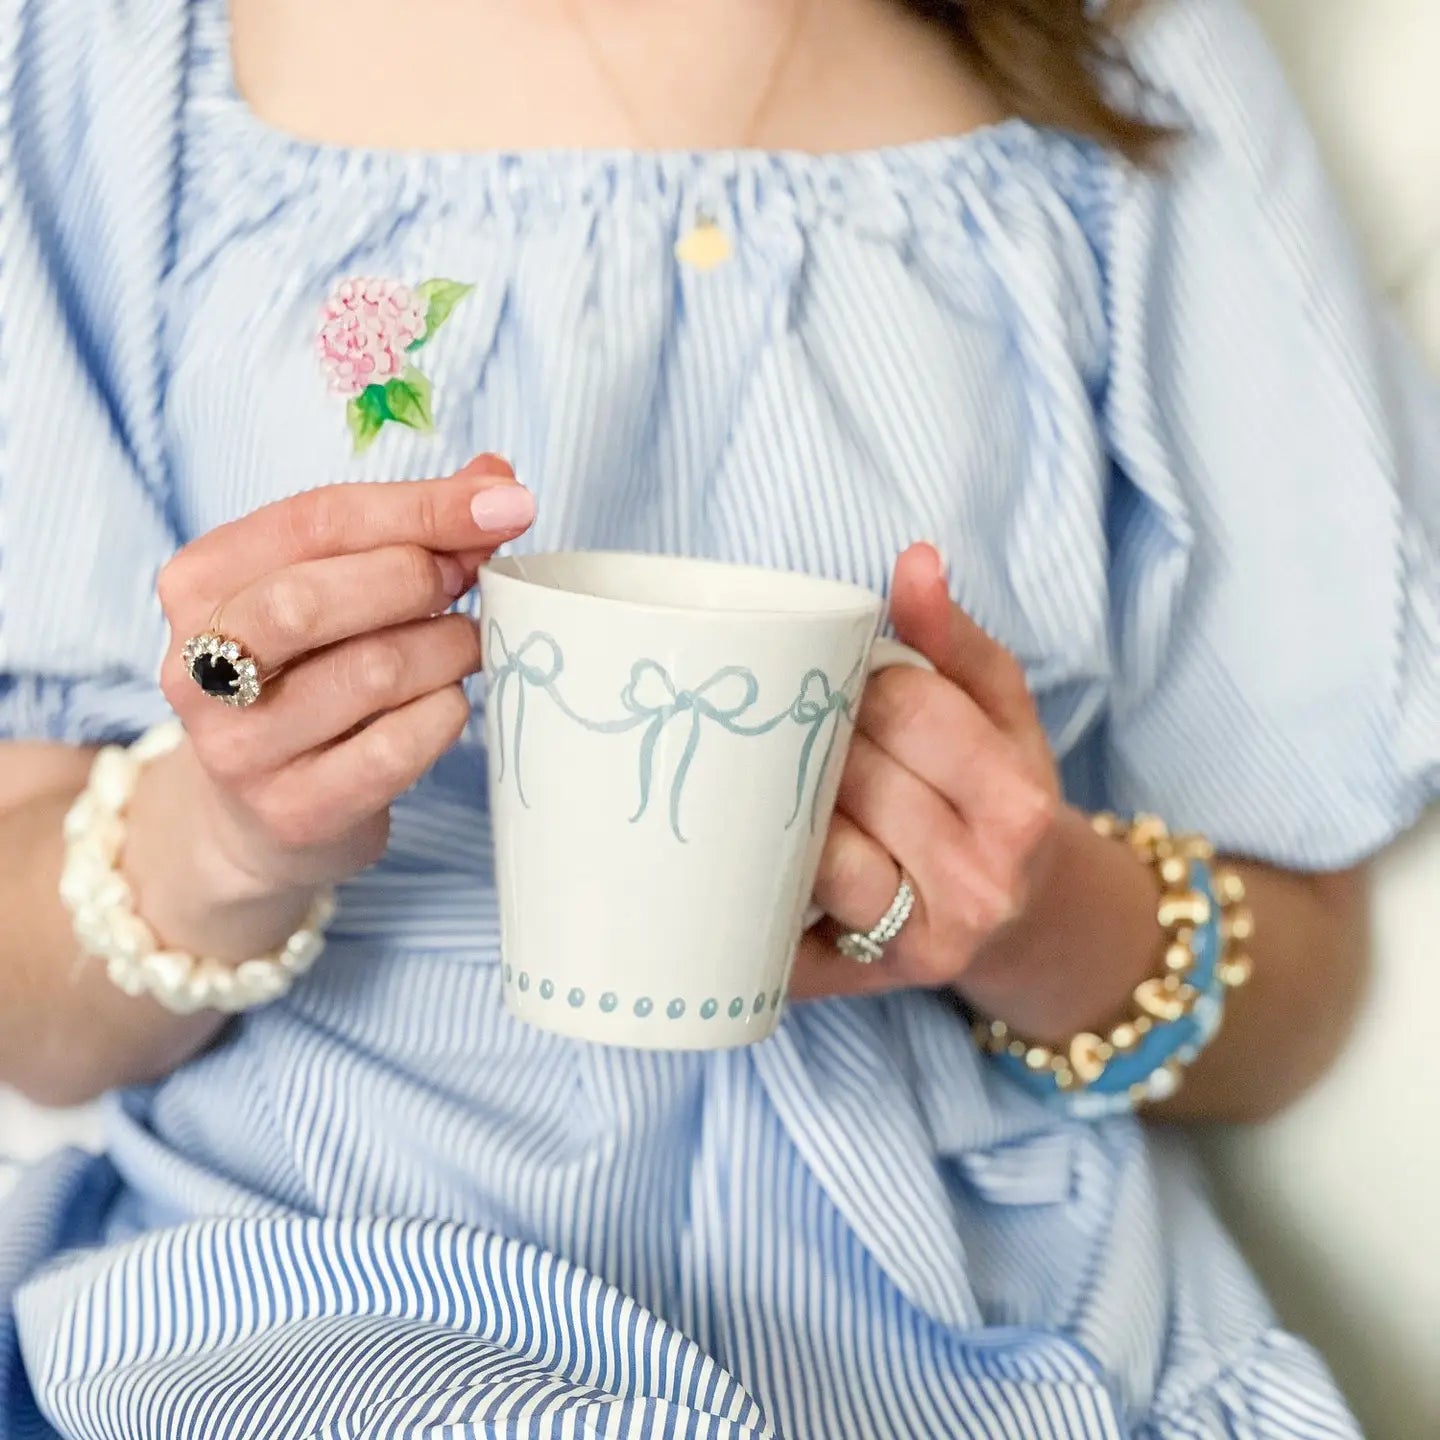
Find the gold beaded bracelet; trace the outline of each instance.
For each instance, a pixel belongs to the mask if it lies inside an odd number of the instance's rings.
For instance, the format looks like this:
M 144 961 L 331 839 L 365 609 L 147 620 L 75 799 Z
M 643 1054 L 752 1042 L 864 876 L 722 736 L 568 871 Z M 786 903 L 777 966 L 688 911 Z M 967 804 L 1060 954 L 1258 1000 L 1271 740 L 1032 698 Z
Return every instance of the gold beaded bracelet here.
M 1138 984 L 1132 993 L 1130 1011 L 1104 1035 L 1086 1031 L 1078 1034 L 1061 1048 L 1022 1039 L 1003 1021 L 977 1018 L 973 1028 L 978 1045 L 992 1055 L 1008 1054 L 1039 1077 L 1047 1071 L 1060 1091 L 1082 1090 L 1097 1083 L 1114 1057 L 1130 1053 L 1157 1024 L 1177 1022 L 1189 1014 L 1202 992 L 1190 982 L 1195 965 L 1197 932 L 1212 922 L 1211 898 L 1191 885 L 1191 863 L 1213 861 L 1214 851 L 1209 842 L 1200 836 L 1171 836 L 1163 820 L 1144 814 L 1127 823 L 1109 812 L 1093 816 L 1092 826 L 1099 835 L 1127 844 L 1138 860 L 1154 869 L 1160 890 L 1156 919 L 1165 938 L 1163 972 Z M 1216 978 L 1226 990 L 1245 985 L 1253 969 L 1247 947 L 1255 927 L 1241 878 L 1233 870 L 1221 869 L 1213 873 L 1213 892 L 1220 911 Z M 1167 1061 L 1174 1084 L 1165 1088 L 1173 1093 L 1181 1077 L 1178 1061 Z M 1133 1100 L 1153 1098 L 1154 1091 L 1138 1084 L 1131 1089 Z

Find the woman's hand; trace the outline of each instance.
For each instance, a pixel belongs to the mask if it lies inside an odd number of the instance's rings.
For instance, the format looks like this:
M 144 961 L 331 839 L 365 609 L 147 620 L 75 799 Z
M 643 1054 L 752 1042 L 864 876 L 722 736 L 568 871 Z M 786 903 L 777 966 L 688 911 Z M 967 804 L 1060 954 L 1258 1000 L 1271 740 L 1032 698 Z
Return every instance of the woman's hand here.
M 476 569 L 498 545 L 527 529 L 534 503 L 503 462 L 484 457 L 449 479 L 323 488 L 271 506 L 200 537 L 165 568 L 160 595 L 173 635 L 161 683 L 188 730 L 188 742 L 145 769 L 130 805 L 122 862 L 139 912 L 166 947 L 237 962 L 272 951 L 302 922 L 317 887 L 347 878 L 378 858 L 386 842 L 389 804 L 456 740 L 469 714 L 459 682 L 479 665 L 479 644 L 470 619 L 442 614 L 474 581 Z M 9 747 L 17 750 L 0 782 L 0 894 L 14 920 L 0 933 L 0 1078 L 49 1104 L 78 1104 L 110 1088 L 157 1080 L 211 1041 L 227 1017 L 210 1011 L 182 1017 L 111 985 L 102 966 L 76 966 L 73 926 L 56 890 L 63 859 L 62 821 L 89 767 L 88 755 L 65 747 Z M 206 697 L 188 676 L 180 652 L 186 639 L 213 626 L 245 644 L 266 671 L 285 666 L 250 709 L 230 709 Z
M 899 636 L 935 664 L 936 673 L 901 664 L 881 671 L 867 684 L 816 884 L 815 900 L 833 920 L 805 937 L 791 993 L 801 996 L 861 992 L 904 986 L 938 987 L 955 984 L 998 931 L 1021 915 L 1050 858 L 1061 805 L 1057 771 L 1019 664 L 951 602 L 940 558 L 929 546 L 913 546 L 897 562 L 892 593 L 892 618 Z M 843 930 L 868 931 L 886 911 L 898 888 L 902 866 L 917 893 L 916 910 L 882 962 L 866 968 L 835 952 L 832 940 Z
M 1018 664 L 950 602 L 938 555 L 925 545 L 903 554 L 895 574 L 891 611 L 899 637 L 930 658 L 938 674 L 901 666 L 879 672 L 866 689 L 817 883 L 816 900 L 833 917 L 803 936 L 790 992 L 796 1000 L 913 987 L 955 990 L 985 1015 L 1004 1020 L 1023 1035 L 1051 1045 L 1112 1023 L 1127 1009 L 1134 986 L 1155 974 L 1164 940 L 1157 925 L 1155 877 L 1128 849 L 1096 835 L 1085 815 L 1062 803 L 1056 768 Z M 1232 859 L 1260 919 L 1254 981 L 1232 1000 L 1222 1032 L 1191 1071 L 1170 1116 L 1254 1121 L 1275 1113 L 1321 1075 L 1345 1041 L 1366 973 L 1364 875 L 1295 875 Z M 869 931 L 894 899 L 903 865 L 918 895 L 912 918 L 878 963 L 863 966 L 839 954 L 833 942 L 844 930 Z
M 984 1011 L 1039 1039 L 1061 1038 L 1113 1016 L 1156 962 L 1155 895 L 1148 872 L 1121 847 L 1097 838 L 1085 817 L 1063 803 L 1057 769 L 1019 663 L 951 602 L 939 556 L 923 544 L 900 556 L 892 590 L 892 616 L 898 635 L 934 663 L 935 673 L 900 665 L 879 672 L 866 687 L 817 881 L 815 899 L 831 918 L 803 937 L 791 990 L 796 998 L 866 993 L 902 987 L 954 988 Z M 833 944 L 843 930 L 868 931 L 886 911 L 898 888 L 902 866 L 918 896 L 912 917 L 879 963 L 865 967 L 840 955 Z
M 203 536 L 177 555 L 160 576 L 160 594 L 173 639 L 161 676 L 165 695 L 186 728 L 189 743 L 146 775 L 166 791 L 166 812 L 180 814 L 193 843 L 213 848 L 238 881 L 257 892 L 301 891 L 346 879 L 378 859 L 386 844 L 390 803 L 424 774 L 461 734 L 470 711 L 460 683 L 481 665 L 477 628 L 468 617 L 443 613 L 475 582 L 477 568 L 498 545 L 525 531 L 533 515 L 533 502 L 505 463 L 486 456 L 449 479 L 395 484 L 344 484 L 318 489 L 272 505 Z M 213 628 L 240 641 L 270 678 L 258 703 L 244 710 L 224 707 L 202 693 L 188 674 L 180 650 L 188 636 Z

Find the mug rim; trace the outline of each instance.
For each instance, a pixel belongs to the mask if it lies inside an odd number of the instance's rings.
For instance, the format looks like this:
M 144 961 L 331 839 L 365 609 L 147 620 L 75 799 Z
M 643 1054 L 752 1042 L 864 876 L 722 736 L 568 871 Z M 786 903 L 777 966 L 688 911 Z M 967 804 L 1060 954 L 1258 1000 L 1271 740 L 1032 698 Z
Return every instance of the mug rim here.
M 566 549 L 495 557 L 480 569 L 479 579 L 482 591 L 490 578 L 583 601 L 605 608 L 644 614 L 665 614 L 702 620 L 831 622 L 877 616 L 885 603 L 882 595 L 858 583 L 765 565 L 642 551 Z M 825 608 L 805 607 L 691 605 L 599 594 L 524 575 L 522 567 L 536 561 L 563 562 L 580 560 L 637 562 L 652 568 L 688 567 L 732 574 L 747 574 L 794 584 L 797 588 L 822 589 L 837 597 L 852 596 L 854 604 Z

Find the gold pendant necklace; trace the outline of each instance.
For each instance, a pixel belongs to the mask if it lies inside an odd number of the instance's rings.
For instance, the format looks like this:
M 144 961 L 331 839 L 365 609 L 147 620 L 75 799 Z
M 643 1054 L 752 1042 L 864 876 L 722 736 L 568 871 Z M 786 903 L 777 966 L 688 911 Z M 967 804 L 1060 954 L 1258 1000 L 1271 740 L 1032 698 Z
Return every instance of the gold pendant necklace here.
M 678 262 L 698 272 L 710 272 L 727 264 L 736 254 L 735 240 L 716 215 L 703 204 L 697 204 L 690 224 L 681 233 L 672 250 Z M 573 26 L 585 49 L 592 67 L 629 123 L 640 147 L 655 150 L 662 148 L 652 143 L 648 126 L 632 104 L 624 84 L 593 35 L 581 10 L 587 0 L 564 0 Z M 776 50 L 742 134 L 740 149 L 754 148 L 755 135 L 774 98 L 800 36 L 810 0 L 794 0 L 790 25 Z
M 703 209 L 697 209 L 694 222 L 677 240 L 674 249 L 675 258 L 686 266 L 701 272 L 711 271 L 727 263 L 734 255 L 734 245 L 729 234 L 712 215 Z

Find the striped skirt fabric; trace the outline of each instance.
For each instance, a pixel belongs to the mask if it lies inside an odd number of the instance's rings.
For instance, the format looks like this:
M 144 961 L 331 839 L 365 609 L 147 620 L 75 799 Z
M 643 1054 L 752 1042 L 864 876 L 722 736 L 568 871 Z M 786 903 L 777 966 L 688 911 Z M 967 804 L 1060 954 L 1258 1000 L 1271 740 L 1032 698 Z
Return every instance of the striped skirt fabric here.
M 884 1301 L 873 1278 L 852 1300 L 830 1296 L 826 1335 L 791 1328 L 818 1319 L 788 1309 L 790 1287 L 779 1274 L 762 1286 L 731 1345 L 768 1348 L 765 1385 L 777 1387 L 768 1406 L 697 1344 L 602 1280 L 543 1250 L 446 1222 L 256 1218 L 195 1223 L 146 1235 L 115 1248 L 77 1250 L 22 1289 L 18 1312 L 25 1360 L 41 1409 L 11 1374 L 0 1429 L 6 1440 L 190 1440 L 250 1440 L 510 1440 L 759 1440 L 763 1437 L 953 1437 L 957 1440 L 1203 1440 L 1350 1440 L 1358 1434 L 1318 1362 L 1300 1343 L 1270 1330 L 1189 1396 L 1183 1409 L 1131 1425 L 1115 1387 L 1082 1348 L 1058 1336 L 1005 1328 L 964 1333 L 891 1311 L 881 1327 L 855 1325 L 854 1300 Z M 17 1245 L 38 1240 L 60 1192 L 95 1200 L 114 1188 L 102 1162 L 71 1156 L 30 1179 L 0 1243 L 0 1275 L 15 1264 Z

